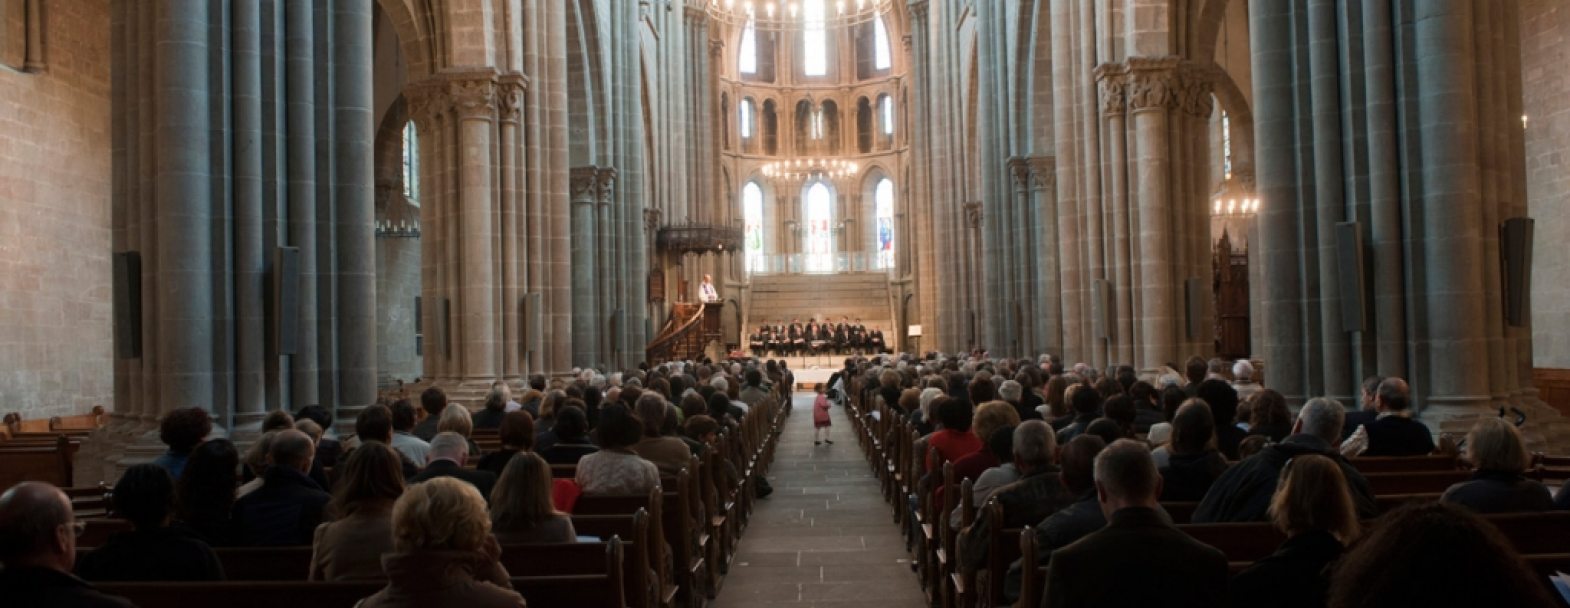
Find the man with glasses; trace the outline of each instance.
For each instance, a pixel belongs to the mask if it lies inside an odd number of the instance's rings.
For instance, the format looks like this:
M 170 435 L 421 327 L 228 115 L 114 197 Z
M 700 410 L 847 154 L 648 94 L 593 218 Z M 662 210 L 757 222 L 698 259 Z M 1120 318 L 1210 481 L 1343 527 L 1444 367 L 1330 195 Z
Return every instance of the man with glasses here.
M 38 482 L 23 482 L 0 494 L 0 561 L 5 567 L 0 573 L 0 589 L 4 590 L 4 605 L 23 607 L 43 606 L 124 607 L 133 605 L 124 599 L 99 592 L 88 583 L 71 574 L 76 558 L 76 539 L 85 527 L 75 519 L 70 501 L 64 493 L 50 484 Z

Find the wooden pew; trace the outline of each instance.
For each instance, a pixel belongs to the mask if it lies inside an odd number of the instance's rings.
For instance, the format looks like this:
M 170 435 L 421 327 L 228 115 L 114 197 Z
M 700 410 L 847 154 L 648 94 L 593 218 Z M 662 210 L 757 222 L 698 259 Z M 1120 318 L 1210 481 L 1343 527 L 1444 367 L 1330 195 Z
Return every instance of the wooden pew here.
M 1446 471 L 1454 471 L 1462 468 L 1462 463 L 1453 455 L 1435 455 L 1397 457 L 1361 457 L 1348 459 L 1355 469 L 1364 474 Z
M 666 536 L 668 528 L 660 522 L 666 521 L 664 515 L 664 497 L 660 489 L 655 489 L 646 495 L 586 495 L 580 498 L 575 509 L 575 515 L 618 515 L 645 510 L 649 515 L 649 562 L 655 574 L 657 595 L 656 606 L 672 606 L 680 589 L 675 582 L 677 578 L 668 566 L 681 563 L 666 558 L 667 552 L 675 553 L 668 543 Z
M 101 583 L 96 585 L 100 591 L 129 599 L 142 608 L 201 606 L 222 606 L 226 608 L 275 608 L 279 606 L 294 608 L 352 608 L 362 599 L 376 593 L 386 585 L 381 582 L 244 581 L 240 582 L 213 582 Z M 510 582 L 530 606 L 575 606 L 603 608 L 620 608 L 615 597 L 619 589 L 607 575 L 574 575 L 568 576 L 512 577 Z
M 662 553 L 650 551 L 651 526 L 649 513 L 641 509 L 631 515 L 590 515 L 574 514 L 573 521 L 575 531 L 581 536 L 597 536 L 603 539 L 615 537 L 622 540 L 623 554 L 622 566 L 623 598 L 629 608 L 654 608 L 657 604 L 658 588 L 653 577 L 652 555 L 658 555 Z
M 73 466 L 75 451 L 80 446 L 62 435 L 55 438 L 52 445 L 13 445 L 9 442 L 0 443 L 0 488 L 7 488 L 24 481 L 38 481 L 50 483 L 59 487 L 69 487 L 73 485 Z
M 1472 475 L 1472 471 L 1458 470 L 1432 471 L 1381 473 L 1374 473 L 1365 475 L 1374 495 L 1441 493 L 1453 484 L 1469 480 Z

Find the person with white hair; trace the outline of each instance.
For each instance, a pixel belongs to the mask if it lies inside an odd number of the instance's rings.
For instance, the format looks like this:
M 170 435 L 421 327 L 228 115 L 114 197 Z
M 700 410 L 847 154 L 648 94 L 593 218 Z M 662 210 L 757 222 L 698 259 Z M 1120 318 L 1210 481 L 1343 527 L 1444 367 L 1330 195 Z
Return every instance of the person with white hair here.
M 441 477 L 450 477 L 462 480 L 474 486 L 483 497 L 489 497 L 496 481 L 496 474 L 490 471 L 465 468 L 469 451 L 468 440 L 457 432 L 445 431 L 436 435 L 431 442 L 428 454 L 428 463 L 425 469 L 408 481 L 414 484 Z
M 1344 409 L 1338 401 L 1326 398 L 1314 398 L 1303 406 L 1289 436 L 1279 443 L 1267 445 L 1260 452 L 1233 465 L 1215 481 L 1192 516 L 1193 523 L 1267 521 L 1269 504 L 1275 492 L 1281 471 L 1293 457 L 1308 454 L 1324 455 L 1337 462 L 1345 475 L 1360 517 L 1371 518 L 1378 515 L 1378 508 L 1366 478 L 1342 456 L 1336 448 L 1344 418 Z
M 1049 424 L 1039 420 L 1028 420 L 1016 426 L 1013 432 L 1013 450 L 1015 467 L 1021 476 L 1018 481 L 996 491 L 991 498 L 1002 507 L 1004 521 L 992 521 L 992 509 L 981 510 L 975 522 L 961 533 L 957 550 L 961 565 L 973 568 L 984 567 L 990 548 L 991 529 L 1017 528 L 1038 523 L 1051 514 L 1073 503 L 1076 497 L 1063 485 L 1060 469 L 1056 466 L 1057 454 L 1056 436 Z
M 1254 381 L 1255 369 L 1252 363 L 1246 359 L 1239 359 L 1232 365 L 1232 373 L 1234 378 L 1231 384 L 1237 394 L 1240 402 L 1244 401 L 1262 389 L 1261 385 Z

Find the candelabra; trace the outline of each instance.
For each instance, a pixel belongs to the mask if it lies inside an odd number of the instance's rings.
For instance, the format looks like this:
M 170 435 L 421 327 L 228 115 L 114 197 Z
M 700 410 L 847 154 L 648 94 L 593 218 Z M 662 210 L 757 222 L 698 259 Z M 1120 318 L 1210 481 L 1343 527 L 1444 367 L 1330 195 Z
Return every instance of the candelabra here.
M 402 221 L 395 223 L 389 220 L 375 222 L 375 237 L 380 238 L 418 238 L 422 235 L 418 219 L 412 222 Z

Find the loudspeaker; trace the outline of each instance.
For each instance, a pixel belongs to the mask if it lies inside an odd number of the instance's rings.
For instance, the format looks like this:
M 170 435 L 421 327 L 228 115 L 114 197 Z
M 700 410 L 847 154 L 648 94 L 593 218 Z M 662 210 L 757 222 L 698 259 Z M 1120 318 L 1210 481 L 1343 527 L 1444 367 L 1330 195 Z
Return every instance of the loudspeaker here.
M 1205 309 L 1204 305 L 1205 297 L 1211 293 L 1211 286 L 1207 280 L 1197 277 L 1192 277 L 1185 280 L 1184 285 L 1186 339 L 1192 340 L 1203 334 L 1205 319 L 1203 314 Z
M 1091 284 L 1091 298 L 1093 329 L 1093 336 L 1098 339 L 1114 339 L 1114 333 L 1112 287 L 1110 281 L 1103 279 L 1094 279 Z
M 116 357 L 122 359 L 133 359 L 141 357 L 141 266 L 139 252 L 129 251 L 113 254 L 113 290 L 114 336 Z
M 274 307 L 276 355 L 295 355 L 298 350 L 300 292 L 301 271 L 298 247 L 278 247 L 275 251 L 273 268 L 274 288 Z
M 1502 272 L 1502 284 L 1505 297 L 1504 309 L 1506 324 L 1515 327 L 1524 327 L 1530 324 L 1528 303 L 1530 296 L 1530 280 L 1532 260 L 1532 245 L 1534 233 L 1534 219 L 1519 217 L 1506 219 L 1500 228 Z
M 1364 271 L 1364 246 L 1360 224 L 1356 222 L 1338 222 L 1336 228 L 1337 252 L 1337 279 L 1340 291 L 1340 304 L 1343 332 L 1367 332 L 1367 304 Z

